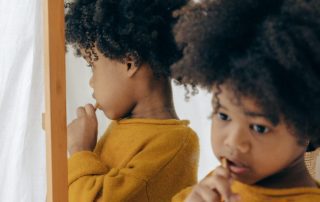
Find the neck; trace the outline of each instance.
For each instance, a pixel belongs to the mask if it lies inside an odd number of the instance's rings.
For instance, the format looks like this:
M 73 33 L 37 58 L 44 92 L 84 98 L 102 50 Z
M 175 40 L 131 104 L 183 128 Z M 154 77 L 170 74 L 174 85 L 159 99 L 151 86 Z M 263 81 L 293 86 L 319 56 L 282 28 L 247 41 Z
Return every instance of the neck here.
M 275 189 L 283 188 L 287 188 L 308 187 L 317 187 L 317 185 L 310 175 L 305 165 L 304 153 L 296 159 L 294 161 L 290 166 L 283 170 L 279 172 L 256 183 L 256 185 L 268 188 L 277 188 Z
M 141 85 L 141 89 L 139 89 L 140 94 L 138 97 L 137 102 L 129 116 L 131 118 L 143 118 L 166 119 L 179 119 L 175 111 L 172 95 L 172 89 L 170 79 L 164 78 L 159 78 L 152 82 L 152 85 Z

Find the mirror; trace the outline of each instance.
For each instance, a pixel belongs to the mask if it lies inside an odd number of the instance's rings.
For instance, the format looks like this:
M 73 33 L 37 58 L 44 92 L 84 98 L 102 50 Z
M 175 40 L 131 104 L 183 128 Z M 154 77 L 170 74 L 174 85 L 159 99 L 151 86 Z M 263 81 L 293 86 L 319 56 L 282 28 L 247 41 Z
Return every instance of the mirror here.
M 93 92 L 101 105 L 96 112 L 98 123 L 98 142 L 115 141 L 110 134 L 105 135 L 106 129 L 112 130 L 113 121 L 108 118 L 115 116 L 117 120 L 131 122 L 134 118 L 143 119 L 154 119 L 150 121 L 157 128 L 154 121 L 159 119 L 166 120 L 173 119 L 190 120 L 189 126 L 198 134 L 201 150 L 199 174 L 195 172 L 195 177 L 203 178 L 219 161 L 207 162 L 206 158 L 214 159 L 210 144 L 210 120 L 208 119 L 211 95 L 204 91 L 199 91 L 198 95 L 190 96 L 190 100 L 186 102 L 186 90 L 184 86 L 178 85 L 170 79 L 162 76 L 166 73 L 152 68 L 162 65 L 169 70 L 170 64 L 166 61 L 174 61 L 176 46 L 172 39 L 170 22 L 174 22 L 172 12 L 179 8 L 179 4 L 183 5 L 183 1 L 156 3 L 146 1 L 136 5 L 130 1 L 123 5 L 125 1 L 96 1 L 78 1 L 84 4 L 77 7 L 66 19 L 66 38 L 72 45 L 67 45 L 66 61 L 67 83 L 67 115 L 69 124 L 77 118 L 77 108 L 89 103 L 93 105 L 97 102 L 92 96 Z M 69 161 L 86 163 L 79 158 L 85 156 L 93 164 L 104 166 L 106 170 L 99 170 L 101 178 L 111 175 L 110 172 L 133 172 L 137 175 L 143 175 L 149 172 L 147 167 L 152 165 L 145 164 L 146 171 L 135 171 L 139 166 L 135 164 L 135 157 L 141 158 L 135 154 L 129 159 L 117 160 L 122 158 L 121 154 L 135 146 L 135 138 L 128 144 L 127 140 L 122 140 L 121 145 L 113 146 L 121 143 L 114 143 L 110 148 L 103 143 L 96 145 L 95 149 L 97 157 L 101 162 L 93 161 L 94 157 L 93 153 L 76 152 L 69 157 Z M 122 99 L 117 102 L 134 102 L 134 107 L 120 116 L 109 112 L 115 109 L 107 109 L 107 105 L 112 102 L 113 106 L 119 106 L 111 100 L 123 92 Z M 97 89 L 98 83 L 89 84 L 94 74 L 96 80 L 107 71 L 114 76 L 110 77 L 106 73 L 105 78 L 114 81 L 104 85 L 101 91 Z M 87 40 L 94 36 L 95 28 L 100 37 L 98 42 L 78 44 L 71 42 L 80 41 L 77 37 L 82 37 Z M 162 106 L 172 106 L 173 101 L 175 113 L 169 114 L 174 110 L 160 109 L 161 113 L 154 109 L 155 104 Z M 101 191 L 95 194 L 97 198 L 101 198 L 104 189 L 97 185 L 95 189 Z M 102 97 L 110 91 L 114 93 L 107 102 Z M 75 185 L 69 192 L 82 190 L 79 187 L 84 185 Z M 141 96 L 150 97 L 150 101 L 137 101 Z M 120 88 L 128 82 L 132 85 L 137 85 L 135 89 L 130 86 Z M 68 9 L 73 9 L 73 2 L 66 2 Z M 144 152 L 143 148 L 148 148 L 147 139 L 145 145 L 138 150 L 142 149 L 141 156 Z M 144 85 L 139 86 L 136 78 L 140 78 Z M 163 145 L 169 145 L 173 141 L 169 139 Z M 174 193 L 169 192 L 164 194 L 171 197 Z M 162 98 L 164 90 L 168 97 Z M 153 97 L 155 93 L 159 94 L 157 99 Z M 117 24 L 111 20 L 118 18 Z M 97 28 L 95 23 L 99 24 L 103 27 Z M 147 18 L 153 18 L 153 21 L 148 22 Z M 108 151 L 107 157 L 101 154 Z M 69 167 L 69 179 L 72 174 Z M 144 197 L 138 193 L 136 197 Z M 156 70 L 161 76 L 155 75 Z M 160 179 L 169 180 L 164 176 Z M 142 43 L 137 38 L 142 37 Z M 156 162 L 157 158 L 149 160 Z M 73 196 L 75 201 L 79 196 Z M 135 133 L 135 126 L 131 131 Z M 73 177 L 73 181 L 80 180 Z M 142 90 L 136 93 L 137 88 Z M 110 7 L 104 7 L 100 5 L 107 5 Z M 162 17 L 167 22 L 162 22 Z M 101 32 L 106 32 L 102 37 Z M 144 47 L 152 47 L 148 50 Z M 86 46 L 87 48 L 76 48 Z M 130 187 L 128 189 L 139 189 Z M 142 106 L 141 109 L 135 106 Z M 146 76 L 152 78 L 148 80 Z M 169 121 L 169 125 L 174 123 Z M 104 29 L 109 31 L 100 31 Z M 130 38 L 130 35 L 136 36 Z M 150 94 L 142 94 L 148 92 Z M 112 183 L 108 181 L 104 183 Z

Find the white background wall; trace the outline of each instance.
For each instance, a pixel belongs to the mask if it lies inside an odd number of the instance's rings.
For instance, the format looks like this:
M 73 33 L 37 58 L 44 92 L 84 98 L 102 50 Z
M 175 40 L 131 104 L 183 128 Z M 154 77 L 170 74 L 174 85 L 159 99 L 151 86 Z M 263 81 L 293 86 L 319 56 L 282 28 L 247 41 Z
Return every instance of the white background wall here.
M 189 102 L 186 102 L 184 97 L 185 93 L 185 89 L 181 86 L 177 86 L 173 84 L 174 103 L 175 103 L 176 110 L 180 119 L 186 119 L 190 120 L 190 127 L 196 131 L 200 140 L 200 151 L 199 174 L 199 180 L 219 164 L 218 162 L 212 153 L 210 139 L 210 128 L 211 122 L 208 117 L 211 112 L 211 95 L 202 90 L 197 95 L 191 98 Z M 85 105 L 87 103 L 95 103 L 91 96 L 92 90 L 89 86 L 89 81 L 91 74 L 91 70 L 87 66 L 85 61 L 81 58 L 75 57 L 71 48 L 70 47 L 66 58 L 67 68 L 67 119 L 69 124 L 76 116 L 76 107 Z M 99 136 L 101 136 L 110 122 L 100 110 L 97 113 L 99 124 Z

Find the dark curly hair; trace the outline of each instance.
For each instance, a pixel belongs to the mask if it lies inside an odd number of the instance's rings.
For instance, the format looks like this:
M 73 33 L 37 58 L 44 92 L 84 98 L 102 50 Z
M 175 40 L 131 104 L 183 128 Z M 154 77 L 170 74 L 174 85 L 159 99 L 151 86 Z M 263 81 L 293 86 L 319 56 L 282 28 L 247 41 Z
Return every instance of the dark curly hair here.
M 205 0 L 200 3 L 196 3 L 185 7 L 174 13 L 179 19 L 174 29 L 176 41 L 183 50 L 183 57 L 172 66 L 173 77 L 183 84 L 199 85 L 209 90 L 214 86 L 225 84 L 234 92 L 237 97 L 250 97 L 256 100 L 258 105 L 273 118 L 274 123 L 278 123 L 282 116 L 289 127 L 300 140 L 310 140 L 312 145 L 316 148 L 320 143 L 320 0 L 270 0 L 266 1 L 248 0 Z
M 67 8 L 65 17 L 66 35 L 66 43 L 72 45 L 77 51 L 77 55 L 80 56 L 80 50 L 84 49 L 92 61 L 98 59 L 97 55 L 93 49 L 95 47 L 107 57 L 113 59 L 123 62 L 126 57 L 131 56 L 134 60 L 135 64 L 139 66 L 143 63 L 149 64 L 155 74 L 160 75 L 170 76 L 170 65 L 174 63 L 181 55 L 176 45 L 172 32 L 172 28 L 176 21 L 172 14 L 173 11 L 185 5 L 188 0 L 77 0 L 64 4 Z

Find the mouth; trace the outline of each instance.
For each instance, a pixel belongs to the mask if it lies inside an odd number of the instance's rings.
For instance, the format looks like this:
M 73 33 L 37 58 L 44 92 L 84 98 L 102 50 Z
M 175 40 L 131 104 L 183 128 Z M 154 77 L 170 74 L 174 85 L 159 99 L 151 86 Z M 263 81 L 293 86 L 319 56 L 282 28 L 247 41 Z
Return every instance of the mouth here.
M 249 167 L 244 164 L 241 162 L 237 160 L 232 159 L 228 159 L 227 157 L 227 163 L 228 167 L 232 174 L 233 173 L 237 175 L 241 175 L 246 173 L 249 172 Z

